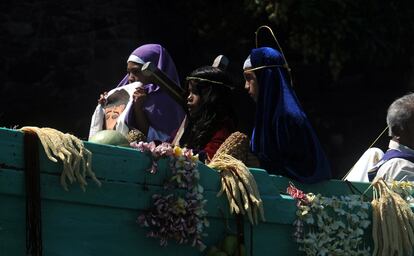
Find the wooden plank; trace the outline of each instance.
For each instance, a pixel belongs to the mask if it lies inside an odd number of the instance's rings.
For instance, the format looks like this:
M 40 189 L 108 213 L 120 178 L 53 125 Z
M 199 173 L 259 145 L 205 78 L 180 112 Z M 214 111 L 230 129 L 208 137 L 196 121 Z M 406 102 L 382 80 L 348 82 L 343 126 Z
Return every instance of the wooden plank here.
M 60 186 L 59 176 L 48 174 L 41 174 L 41 193 L 42 199 L 48 199 L 76 203 L 131 209 L 135 210 L 149 208 L 153 193 L 163 193 L 163 187 L 159 184 L 158 186 L 129 183 L 125 182 L 105 181 L 102 182 L 102 187 L 98 187 L 93 181 L 89 181 L 86 192 L 83 192 L 77 184 L 71 185 L 70 191 L 66 191 Z M 23 172 L 14 170 L 0 169 L 0 194 L 18 196 L 25 196 L 24 185 L 24 177 Z M 217 198 L 216 196 L 217 192 L 211 192 L 205 191 L 205 197 L 211 201 L 215 201 L 215 205 L 211 205 L 211 209 L 209 209 L 211 213 L 216 212 L 216 217 L 219 208 L 228 209 L 227 203 L 225 197 Z M 178 193 L 181 191 L 175 191 Z
M 257 168 L 250 168 L 250 170 L 254 177 L 261 195 L 277 195 L 277 189 L 274 184 L 270 178 L 270 176 L 267 172 L 266 170 Z
M 70 187 L 70 191 L 64 191 L 59 182 L 59 176 L 48 174 L 41 174 L 41 193 L 42 199 L 54 200 L 71 203 L 83 204 L 106 207 L 111 207 L 135 210 L 144 210 L 150 207 L 153 193 L 163 193 L 162 186 L 146 185 L 123 182 L 107 181 L 103 181 L 102 187 L 97 187 L 92 181 L 88 186 L 86 192 L 82 191 L 76 183 Z M 295 210 L 296 212 L 295 203 L 291 198 L 283 198 L 276 194 L 261 196 L 264 202 L 266 222 L 292 223 Z M 24 196 L 24 176 L 22 171 L 0 169 L 0 194 L 16 196 Z M 217 191 L 204 191 L 204 197 L 207 201 L 206 208 L 209 217 L 222 218 L 222 212 L 228 214 L 229 210 L 227 199 L 224 195 L 217 197 Z M 180 194 L 180 191 L 175 192 Z
M 159 175 L 151 175 L 146 170 L 150 168 L 152 162 L 150 157 L 146 154 L 139 152 L 135 149 L 106 145 L 102 145 L 85 142 L 85 146 L 93 152 L 93 157 L 92 166 L 97 176 L 104 180 L 111 181 L 123 181 L 135 183 L 143 183 L 155 185 L 161 184 L 166 177 L 168 177 L 170 172 L 168 159 L 162 159 L 158 161 Z M 0 132 L 0 162 L 8 166 L 14 166 L 17 168 L 23 169 L 24 164 L 23 159 L 23 133 L 19 131 L 6 129 L 2 128 Z M 201 180 L 201 184 L 205 190 L 211 190 L 218 191 L 221 185 L 217 172 L 200 163 L 198 168 L 200 172 Z M 250 169 L 257 182 L 261 184 L 259 187 L 259 192 L 265 194 L 274 192 L 274 184 L 270 181 L 269 176 L 265 170 L 259 169 Z M 39 145 L 40 159 L 40 168 L 42 173 L 53 173 L 60 174 L 63 168 L 62 163 L 54 163 L 47 158 L 41 145 Z
M 23 169 L 24 166 L 23 161 L 23 133 L 16 130 L 12 130 L 4 128 L 0 128 L 0 167 L 6 167 L 10 168 Z
M 95 255 L 181 255 L 198 255 L 200 251 L 188 245 L 178 245 L 171 241 L 168 247 L 160 247 L 158 240 L 146 237 L 148 229 L 140 227 L 136 222 L 136 218 L 142 212 L 133 210 L 69 203 L 52 200 L 44 200 L 42 210 L 42 225 L 44 256 Z M 14 197 L 1 195 L 0 200 L 8 206 L 8 211 L 0 210 L 0 255 L 24 255 L 25 247 L 25 227 L 24 204 L 23 200 Z M 206 231 L 212 235 L 206 238 L 205 242 L 209 244 L 215 243 L 218 237 L 214 235 L 224 233 L 224 228 L 221 219 L 210 219 L 211 225 Z
M 195 255 L 198 253 L 197 249 L 187 246 L 179 246 L 172 244 L 167 247 L 160 247 L 157 240 L 146 237 L 147 229 L 139 227 L 136 222 L 136 218 L 140 212 L 130 210 L 84 205 L 70 204 L 57 201 L 46 201 L 44 209 L 44 241 L 45 255 L 112 255 L 179 255 L 179 249 L 186 255 Z
M 25 223 L 26 219 L 25 210 L 25 202 L 24 198 L 13 196 L 0 194 L 0 255 L 25 255 L 25 244 L 26 240 Z
M 286 193 L 286 190 L 289 185 L 289 182 L 291 182 L 298 188 L 302 190 L 306 193 L 312 192 L 313 194 L 319 193 L 325 196 L 337 196 L 353 194 L 359 194 L 359 192 L 364 193 L 368 187 L 369 187 L 370 183 L 355 182 L 351 182 L 353 187 L 350 187 L 346 182 L 339 180 L 329 180 L 314 184 L 302 184 L 298 182 L 282 176 L 271 175 L 271 180 L 273 181 L 274 185 L 279 193 Z M 372 195 L 372 189 L 369 189 L 366 193 L 370 198 Z
M 173 243 L 165 248 L 159 246 L 157 240 L 146 237 L 147 229 L 139 227 L 136 223 L 137 216 L 151 206 L 152 194 L 163 192 L 162 184 L 170 175 L 168 159 L 159 160 L 159 173 L 151 174 L 146 171 L 151 165 L 151 157 L 134 149 L 88 143 L 84 143 L 93 153 L 93 168 L 103 185 L 99 188 L 89 179 L 86 193 L 82 191 L 77 184 L 71 185 L 68 193 L 60 185 L 59 178 L 63 165 L 50 162 L 40 147 L 42 212 L 43 223 L 44 255 L 130 255 L 200 255 L 197 250 L 188 246 L 181 246 Z M 25 204 L 22 132 L 8 129 L 0 129 L 0 206 L 0 255 L 24 255 L 25 247 Z M 246 243 L 247 249 L 251 247 L 255 255 L 273 255 L 278 254 L 299 255 L 298 246 L 292 239 L 293 228 L 292 224 L 296 217 L 296 203 L 291 197 L 283 194 L 289 183 L 288 178 L 268 174 L 265 170 L 252 168 L 251 171 L 257 183 L 264 203 L 266 221 L 252 228 L 245 217 Z M 206 208 L 211 226 L 206 231 L 209 235 L 205 240 L 208 245 L 216 245 L 226 235 L 224 217 L 230 214 L 226 196 L 215 197 L 221 185 L 219 174 L 215 171 L 200 163 L 199 167 L 201 183 L 205 190 L 204 197 L 208 200 Z M 332 180 L 311 185 L 292 182 L 305 192 L 320 193 L 325 196 L 355 194 L 344 181 Z M 352 183 L 361 193 L 370 185 L 366 183 Z M 229 220 L 234 230 L 234 217 L 228 216 Z M 178 190 L 174 193 L 184 193 Z
M 104 253 L 127 255 L 131 253 L 140 253 L 140 255 L 166 255 L 197 255 L 199 252 L 190 247 L 173 245 L 166 248 L 161 248 L 156 240 L 145 238 L 146 229 L 138 226 L 135 222 L 136 218 L 146 207 L 142 196 L 125 189 L 129 185 L 137 187 L 133 184 L 124 184 L 120 187 L 114 182 L 105 184 L 101 189 L 112 186 L 114 190 L 104 191 L 111 196 L 106 200 L 120 201 L 124 203 L 115 206 L 107 202 L 102 204 L 98 203 L 102 195 L 96 194 L 91 188 L 84 193 L 77 189 L 66 192 L 59 187 L 57 176 L 42 174 L 42 198 L 43 238 L 45 255 L 109 255 Z M 0 211 L 0 241 L 4 241 L 0 255 L 16 255 L 14 252 L 22 252 L 24 237 L 24 196 L 5 195 L 3 191 L 0 191 L 1 201 L 10 206 L 16 205 L 9 211 Z M 206 231 L 209 235 L 205 240 L 208 245 L 216 244 L 224 237 L 225 233 L 222 212 L 226 213 L 227 203 L 216 212 L 217 218 L 209 214 L 209 220 L 211 225 Z M 269 210 L 268 219 L 272 219 L 272 213 L 278 213 L 285 214 L 287 209 L 286 204 L 274 200 L 272 207 L 280 207 L 284 209 Z M 6 171 L 14 182 L 23 173 L 13 170 L 1 170 L 0 181 L 4 181 Z M 225 200 L 208 196 L 210 203 L 208 211 L 213 212 L 220 200 L 225 203 Z M 261 255 L 263 250 L 262 246 L 254 246 L 254 251 Z M 260 230 L 260 226 L 269 226 L 269 220 L 253 228 Z M 8 183 L 9 186 L 18 187 L 22 190 L 22 184 Z M 290 198 L 289 203 L 293 212 L 295 211 L 294 203 Z M 261 231 L 254 237 L 264 239 Z M 92 203 L 84 200 L 90 197 L 96 200 Z M 46 176 L 55 183 L 44 182 Z M 0 186 L 4 190 L 4 182 Z M 153 191 L 146 196 L 149 198 Z M 13 252 L 5 254 L 1 252 Z M 14 174 L 14 178 L 9 174 Z
M 170 172 L 168 159 L 162 159 L 158 161 L 159 175 L 148 174 L 147 170 L 151 167 L 152 161 L 148 154 L 142 153 L 135 149 L 108 145 L 103 145 L 85 142 L 85 146 L 93 152 L 92 168 L 101 180 L 153 184 L 161 184 Z M 24 168 L 23 153 L 23 133 L 19 131 L 0 128 L 0 167 L 11 169 L 14 168 L 22 170 Z M 200 163 L 199 169 L 202 177 L 201 185 L 207 190 L 212 189 L 216 191 L 220 184 L 219 176 L 216 172 Z M 47 158 L 41 145 L 39 146 L 40 169 L 42 173 L 53 173 L 60 174 L 63 168 L 61 163 L 54 163 Z
M 140 212 L 132 210 L 71 203 L 52 200 L 44 200 L 42 206 L 44 255 L 116 255 L 129 255 L 133 254 L 142 255 L 200 255 L 198 251 L 189 246 L 181 246 L 171 242 L 167 248 L 160 247 L 157 240 L 146 237 L 147 229 L 138 226 L 135 221 Z M 296 248 L 290 241 L 290 237 L 283 233 L 291 229 L 291 225 L 267 224 L 253 227 L 253 250 L 255 255 L 274 255 L 276 249 L 268 244 L 270 238 L 277 239 L 277 243 L 283 248 Z M 24 213 L 19 223 L 9 221 L 16 213 L 8 211 L 7 218 L 0 216 L 0 223 L 3 228 L 0 232 L 0 241 L 4 241 L 0 249 L 0 255 L 23 255 L 24 249 Z M 209 218 L 210 227 L 205 230 L 209 234 L 204 240 L 207 245 L 217 245 L 226 234 L 223 219 L 219 218 Z M 250 237 L 246 236 L 246 242 L 247 250 L 250 246 Z M 19 231 L 10 232 L 10 228 L 19 227 Z M 3 223 L 8 223 L 9 227 L 4 227 Z M 7 205 L 13 205 L 9 201 Z M 245 232 L 250 235 L 249 230 Z
M 253 228 L 253 255 L 304 255 L 298 251 L 298 244 L 293 241 L 292 235 L 294 230 L 291 224 L 270 223 L 267 225 L 260 225 Z

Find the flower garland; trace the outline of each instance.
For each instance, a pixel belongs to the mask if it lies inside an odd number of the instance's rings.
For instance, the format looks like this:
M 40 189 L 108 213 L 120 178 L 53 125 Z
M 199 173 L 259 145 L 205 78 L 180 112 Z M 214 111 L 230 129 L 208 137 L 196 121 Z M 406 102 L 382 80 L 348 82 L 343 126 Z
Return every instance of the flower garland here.
M 152 196 L 153 200 L 153 206 L 138 217 L 137 222 L 143 227 L 149 227 L 151 229 L 146 236 L 160 239 L 160 246 L 166 246 L 169 239 L 175 240 L 180 244 L 190 244 L 202 250 L 206 247 L 201 238 L 206 235 L 204 232 L 204 228 L 209 226 L 204 207 L 207 201 L 203 199 L 203 188 L 199 183 L 200 174 L 197 168 L 198 160 L 198 155 L 194 155 L 191 149 L 182 148 L 165 143 L 156 146 L 154 142 L 147 143 L 143 142 L 135 143 L 135 142 L 130 145 L 142 152 L 146 152 L 150 154 L 153 160 L 149 172 L 153 174 L 157 172 L 157 161 L 161 158 L 169 157 L 170 161 L 171 177 L 164 185 L 165 194 L 155 194 Z M 178 188 L 186 190 L 183 196 L 171 192 Z
M 297 242 L 301 245 L 299 249 L 307 255 L 370 255 L 370 248 L 363 245 L 363 238 L 364 232 L 370 224 L 368 210 L 371 202 L 365 202 L 361 200 L 361 196 L 355 195 L 324 197 L 319 194 L 315 195 L 311 193 L 306 194 L 302 191 L 298 189 L 291 183 L 286 191 L 297 201 L 297 215 L 298 219 L 294 221 L 295 231 L 294 236 Z M 304 229 L 304 223 L 306 226 L 306 233 Z
M 400 195 L 403 199 L 409 203 L 412 202 L 414 203 L 413 196 L 414 189 L 414 185 L 412 182 L 408 181 L 392 181 L 390 185 L 391 190 L 392 190 Z

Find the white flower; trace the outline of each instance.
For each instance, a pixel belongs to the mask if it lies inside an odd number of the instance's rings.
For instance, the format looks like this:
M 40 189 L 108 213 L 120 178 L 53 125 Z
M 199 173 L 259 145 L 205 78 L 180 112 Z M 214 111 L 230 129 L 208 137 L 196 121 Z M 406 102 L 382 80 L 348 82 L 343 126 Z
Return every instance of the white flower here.
M 300 250 L 305 252 L 306 255 L 369 255 L 369 249 L 362 247 L 364 231 L 370 224 L 368 212 L 369 207 L 369 203 L 361 200 L 361 196 L 357 195 L 353 195 L 337 197 L 323 197 L 320 195 L 315 195 L 310 193 L 306 195 L 309 201 L 299 203 L 298 207 L 297 216 L 306 224 L 304 227 L 305 233 L 303 239 L 296 240 L 301 244 Z

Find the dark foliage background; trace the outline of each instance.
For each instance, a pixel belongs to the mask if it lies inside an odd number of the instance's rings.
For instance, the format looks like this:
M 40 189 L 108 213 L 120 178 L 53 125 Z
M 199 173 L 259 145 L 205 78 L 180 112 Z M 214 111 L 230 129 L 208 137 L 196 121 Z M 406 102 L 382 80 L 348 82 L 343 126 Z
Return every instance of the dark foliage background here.
M 100 1 L 96 0 L 48 1 L 15 0 L 0 2 L 0 126 L 7 127 L 31 125 L 52 127 L 86 139 L 90 120 L 99 94 L 114 87 L 125 74 L 127 56 L 134 49 L 144 43 L 160 43 L 169 51 L 175 61 L 182 81 L 185 76 L 198 66 L 210 64 L 217 54 L 226 54 L 232 60 L 229 69 L 237 86 L 243 87 L 241 68 L 244 60 L 254 45 L 254 33 L 260 25 L 267 24 L 273 28 L 284 50 L 293 71 L 295 89 L 330 158 L 337 177 L 341 177 L 385 127 L 386 108 L 396 98 L 412 90 L 414 86 L 413 54 L 414 2 L 401 0 L 373 1 L 332 0 L 328 1 L 304 0 L 280 0 L 210 1 L 196 0 L 158 1 L 150 0 Z M 230 97 L 237 110 L 240 130 L 250 132 L 254 110 L 253 102 L 241 90 Z M 385 149 L 388 139 L 384 135 L 376 145 Z M 271 42 L 266 38 L 261 38 L 264 45 Z

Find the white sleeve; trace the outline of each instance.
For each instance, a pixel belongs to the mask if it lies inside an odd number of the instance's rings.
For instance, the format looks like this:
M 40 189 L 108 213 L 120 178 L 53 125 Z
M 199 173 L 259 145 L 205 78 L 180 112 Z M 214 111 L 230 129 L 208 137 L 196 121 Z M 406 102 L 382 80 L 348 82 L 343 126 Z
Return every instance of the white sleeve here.
M 394 175 L 393 179 L 399 181 L 403 180 L 405 181 L 409 181 L 413 182 L 414 180 L 414 165 L 412 162 L 405 160 L 402 162 L 400 168 L 399 167 L 399 172 Z
M 345 180 L 351 181 L 364 182 L 369 182 L 368 177 L 368 171 L 372 169 L 375 164 L 377 164 L 384 154 L 382 150 L 378 148 L 369 148 L 360 158 L 354 165 L 349 173 L 346 175 Z
M 91 119 L 91 123 L 90 127 L 88 140 L 94 135 L 98 132 L 102 130 L 104 119 L 104 110 L 100 103 L 98 104 Z
M 406 181 L 414 181 L 414 164 L 411 162 L 404 159 L 399 158 L 395 158 L 388 161 L 382 165 L 378 171 L 377 176 L 378 177 L 383 177 L 386 181 L 390 182 L 394 180 L 399 181 L 403 180 Z

